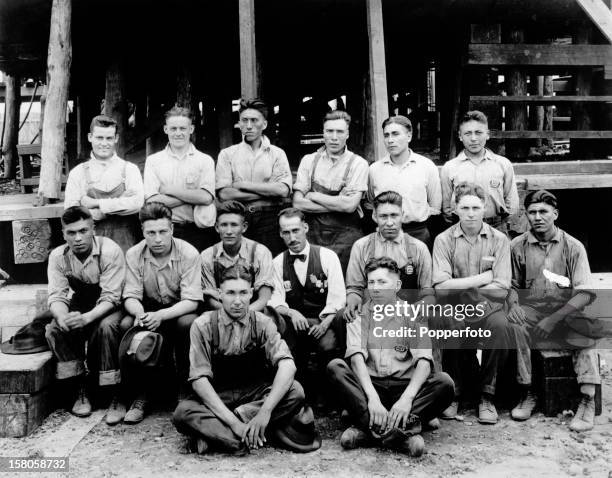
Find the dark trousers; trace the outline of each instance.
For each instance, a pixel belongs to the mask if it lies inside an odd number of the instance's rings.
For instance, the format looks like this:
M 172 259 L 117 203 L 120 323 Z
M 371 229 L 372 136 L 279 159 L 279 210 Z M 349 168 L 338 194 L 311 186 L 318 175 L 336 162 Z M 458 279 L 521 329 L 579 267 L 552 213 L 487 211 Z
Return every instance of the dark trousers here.
M 431 253 L 433 242 L 431 236 L 428 226 L 427 221 L 422 222 L 418 222 L 406 223 L 402 224 L 402 228 L 404 232 L 426 244 Z
M 250 213 L 248 220 L 248 228 L 244 235 L 249 238 L 267 247 L 271 252 L 273 257 L 275 257 L 286 249 L 286 247 L 280 236 L 278 225 L 278 214 L 282 208 L 287 206 L 280 205 L 276 206 L 247 206 Z
M 368 409 L 368 399 L 357 377 L 348 364 L 342 359 L 335 359 L 328 364 L 327 371 L 334 388 L 339 394 L 344 406 L 348 411 L 354 425 L 365 431 L 369 428 L 370 417 Z M 422 423 L 426 423 L 437 416 L 451 404 L 454 394 L 454 387 L 452 379 L 445 372 L 431 373 L 429 378 L 424 382 L 413 401 L 411 413 L 416 414 L 420 419 Z M 410 379 L 381 378 L 371 377 L 372 383 L 378 394 L 382 404 L 388 410 L 394 405 L 401 396 L 410 382 Z
M 218 242 L 219 237 L 214 227 L 200 228 L 194 223 L 183 223 L 185 224 L 173 223 L 173 237 L 181 239 L 186 241 L 195 247 L 200 252 Z
M 118 360 L 118 349 L 122 335 L 120 327 L 122 311 L 113 311 L 103 318 L 80 329 L 64 332 L 58 325 L 55 319 L 46 326 L 46 340 L 57 361 L 56 376 L 59 380 L 84 375 L 86 371 L 98 374 L 98 382 L 100 386 L 114 385 L 121 382 Z M 84 365 L 87 360 L 87 369 Z
M 179 403 L 173 415 L 173 423 L 179 432 L 191 436 L 204 438 L 212 444 L 229 451 L 235 451 L 241 449 L 241 437 L 237 437 L 228 425 L 222 422 L 195 394 Z M 267 383 L 260 383 L 251 386 L 220 391 L 217 392 L 223 403 L 239 417 L 242 422 L 247 423 L 258 413 L 271 390 L 271 385 Z M 270 426 L 283 424 L 300 411 L 304 401 L 304 391 L 299 382 L 294 381 L 285 395 L 271 413 Z

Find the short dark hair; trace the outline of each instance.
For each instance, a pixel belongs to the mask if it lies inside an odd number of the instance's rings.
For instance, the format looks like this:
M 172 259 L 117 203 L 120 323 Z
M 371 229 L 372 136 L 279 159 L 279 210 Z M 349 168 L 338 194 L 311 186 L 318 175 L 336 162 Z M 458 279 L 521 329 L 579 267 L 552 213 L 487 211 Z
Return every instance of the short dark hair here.
M 117 124 L 116 120 L 106 115 L 96 115 L 92 120 L 90 124 L 90 133 L 93 133 L 94 127 L 104 127 L 102 128 L 113 127 L 115 130 L 115 134 L 117 134 Z
M 139 212 L 139 219 L 141 224 L 149 220 L 168 219 L 171 223 L 172 219 L 172 212 L 169 207 L 164 204 L 160 202 L 153 201 L 147 203 L 143 206 Z
M 323 124 L 328 121 L 339 120 L 343 120 L 347 123 L 347 128 L 350 128 L 351 120 L 351 116 L 346 111 L 340 110 L 336 110 L 326 113 L 323 120 Z
M 224 214 L 236 214 L 241 216 L 246 221 L 248 217 L 248 212 L 245 206 L 241 202 L 234 200 L 229 200 L 221 202 L 217 209 L 217 220 Z
M 178 106 L 174 106 L 166 112 L 164 116 L 165 120 L 167 120 L 171 117 L 184 117 L 188 118 L 192 123 L 193 119 L 193 113 L 189 108 L 185 107 Z
M 456 186 L 454 190 L 455 198 L 455 203 L 458 204 L 460 200 L 463 196 L 471 195 L 476 196 L 485 202 L 486 194 L 483 188 L 477 184 L 466 182 L 461 182 Z
M 269 111 L 268 105 L 260 98 L 256 98 L 244 99 L 240 99 L 239 114 L 248 109 L 253 109 L 259 111 L 266 120 L 268 119 Z
M 476 121 L 484 124 L 488 126 L 488 119 L 486 115 L 482 112 L 477 110 L 468 111 L 460 118 L 458 128 L 460 128 L 464 124 L 470 121 Z
M 368 260 L 365 267 L 366 278 L 369 273 L 381 268 L 386 269 L 391 272 L 395 274 L 400 275 L 400 270 L 398 265 L 396 261 L 388 257 L 385 256 L 377 258 L 372 258 Z
M 61 217 L 61 222 L 63 226 L 77 222 L 81 220 L 92 220 L 92 216 L 89 210 L 82 206 L 71 206 L 65 210 Z
M 409 132 L 413 132 L 412 124 L 409 118 L 405 116 L 401 115 L 396 115 L 388 118 L 383 121 L 382 126 L 383 131 L 385 127 L 390 124 L 397 124 L 402 126 Z
M 223 270 L 220 275 L 219 282 L 220 287 L 225 281 L 232 280 L 236 280 L 241 279 L 246 281 L 252 285 L 253 281 L 253 277 L 251 272 L 248 267 L 243 264 L 237 263 Z
M 402 209 L 403 203 L 402 198 L 400 194 L 394 191 L 386 191 L 379 194 L 375 197 L 373 201 L 373 205 L 375 210 L 382 204 L 390 204 L 398 206 Z
M 282 210 L 278 213 L 278 218 L 284 217 L 288 218 L 293 217 L 299 217 L 302 222 L 306 221 L 304 212 L 294 207 L 289 207 Z
M 556 196 L 547 190 L 542 189 L 540 190 L 532 191 L 527 194 L 524 200 L 524 206 L 526 210 L 531 204 L 536 203 L 545 203 L 551 206 L 556 209 L 558 209 L 558 202 Z

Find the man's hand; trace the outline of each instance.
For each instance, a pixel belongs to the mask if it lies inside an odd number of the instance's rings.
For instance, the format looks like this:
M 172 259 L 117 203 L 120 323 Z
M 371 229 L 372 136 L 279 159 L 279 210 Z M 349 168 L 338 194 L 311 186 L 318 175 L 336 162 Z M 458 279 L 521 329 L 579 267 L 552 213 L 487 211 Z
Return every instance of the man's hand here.
M 304 331 L 308 330 L 310 326 L 308 321 L 298 310 L 293 310 L 290 317 L 293 326 L 296 331 Z
M 265 430 L 269 423 L 271 415 L 268 411 L 263 408 L 262 407 L 255 417 L 246 425 L 246 429 L 244 431 L 243 440 L 249 448 L 254 448 L 256 449 L 263 446 L 266 441 L 265 434 Z
M 87 317 L 79 312 L 73 311 L 74 312 L 69 312 L 65 320 L 65 324 L 70 330 L 74 330 L 79 329 L 85 327 L 88 323 Z
M 523 308 L 517 304 L 513 304 L 510 309 L 507 316 L 509 322 L 516 324 L 521 325 L 526 323 L 526 314 Z
M 347 304 L 344 310 L 343 316 L 346 322 L 350 323 L 354 321 L 357 314 L 361 314 L 362 306 L 362 301 L 360 297 L 355 294 L 350 294 L 347 298 Z
M 314 191 L 309 191 L 311 192 L 306 193 L 305 198 L 310 200 L 312 201 L 316 201 L 317 198 L 319 193 Z
M 145 317 L 141 319 L 142 325 L 150 331 L 154 331 L 159 328 L 163 320 L 163 315 L 160 310 L 155 312 L 151 312 L 147 313 Z
M 405 428 L 412 409 L 412 404 L 413 402 L 411 398 L 400 397 L 400 398 L 393 406 L 389 412 L 389 418 L 388 422 L 387 429 L 398 428 Z
M 547 339 L 550 335 L 556 326 L 557 325 L 557 321 L 550 317 L 546 317 L 539 322 L 533 329 L 534 335 L 540 339 Z
M 368 410 L 370 417 L 369 427 L 378 433 L 383 433 L 387 426 L 389 415 L 388 411 L 385 408 L 380 401 L 380 399 L 373 399 L 368 401 Z
M 232 186 L 233 188 L 241 190 L 249 187 L 251 182 L 239 180 L 241 181 L 236 181 L 232 183 Z
M 494 281 L 492 280 L 494 279 L 493 272 L 492 270 L 487 270 L 482 273 L 486 285 L 487 285 Z
M 91 209 L 99 208 L 99 201 L 86 195 L 81 197 L 81 202 L 80 200 L 82 206 Z
M 67 325 L 66 321 L 73 312 L 70 312 L 66 314 L 55 318 L 56 322 L 61 330 L 64 332 L 68 332 L 72 329 Z
M 308 335 L 311 335 L 314 339 L 319 340 L 326 333 L 330 326 L 334 316 L 329 316 L 322 320 L 320 324 L 311 326 Z
M 235 434 L 241 441 L 245 435 L 245 430 L 246 432 L 247 425 L 242 422 L 238 419 L 236 419 L 235 423 L 230 426 L 231 430 Z

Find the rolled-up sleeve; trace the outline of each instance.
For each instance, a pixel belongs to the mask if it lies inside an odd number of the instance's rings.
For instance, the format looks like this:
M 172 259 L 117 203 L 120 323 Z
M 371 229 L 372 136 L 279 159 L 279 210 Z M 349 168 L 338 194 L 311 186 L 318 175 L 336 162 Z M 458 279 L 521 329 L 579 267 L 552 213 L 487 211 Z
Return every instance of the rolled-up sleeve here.
M 514 289 L 522 289 L 525 285 L 525 280 L 524 257 L 521 245 L 522 243 L 519 238 L 517 238 L 511 242 L 511 271 L 512 275 L 511 284 Z
M 281 337 L 274 323 L 271 318 L 258 313 L 257 321 L 261 328 L 261 338 L 267 358 L 273 367 L 277 366 L 279 361 L 285 359 L 294 359 L 285 341 Z
M 328 287 L 326 302 L 325 306 L 319 315 L 321 318 L 330 314 L 334 314 L 346 306 L 346 290 L 340 262 L 338 256 L 332 251 L 326 248 L 321 248 L 320 253 L 323 270 L 327 277 Z
M 127 163 L 126 168 L 126 190 L 122 197 L 99 199 L 99 208 L 102 213 L 107 214 L 128 215 L 137 213 L 142 207 L 144 203 L 144 191 L 143 180 L 137 166 L 132 163 Z
M 132 298 L 141 301 L 143 300 L 144 286 L 144 277 L 141 269 L 139 249 L 131 248 L 126 254 L 126 275 L 125 284 L 123 292 L 123 299 Z
M 48 284 L 48 300 L 47 302 L 49 306 L 55 302 L 60 302 L 69 305 L 70 301 L 69 299 L 70 287 L 64 271 L 64 261 L 62 248 L 57 248 L 50 254 L 47 268 Z
M 145 163 L 144 174 L 144 180 L 143 184 L 144 188 L 144 196 L 145 200 L 155 195 L 159 194 L 161 183 L 156 170 L 156 160 L 154 156 L 147 158 Z
M 295 183 L 293 187 L 294 191 L 299 191 L 305 194 L 311 190 L 311 171 L 313 162 L 314 154 L 310 154 L 304 156 L 301 161 L 298 168 L 296 179 Z
M 451 216 L 452 212 L 451 200 L 452 196 L 453 190 L 452 180 L 450 176 L 452 167 L 448 162 L 441 168 L 440 175 L 440 180 L 442 200 L 442 211 L 445 216 Z
M 273 259 L 273 291 L 270 299 L 268 303 L 269 307 L 276 308 L 282 306 L 287 307 L 285 290 L 283 283 L 283 253 Z
M 201 277 L 202 268 L 200 255 L 196 249 L 188 244 L 191 247 L 185 248 L 181 262 L 182 268 L 180 278 L 180 282 L 181 300 L 201 301 L 203 297 Z
M 365 159 L 357 157 L 354 162 L 346 185 L 341 192 L 341 195 L 350 195 L 359 192 L 366 192 L 368 189 L 368 184 L 369 166 Z
M 496 238 L 495 248 L 494 253 L 495 261 L 493 265 L 493 280 L 491 284 L 494 284 L 503 289 L 509 289 L 510 287 L 512 277 L 510 259 L 510 243 L 508 238 L 504 235 L 501 235 Z
M 367 242 L 361 239 L 352 246 L 349 262 L 347 267 L 346 278 L 346 289 L 347 295 L 353 293 L 363 297 L 363 292 L 367 284 L 364 268 L 365 267 L 364 250 L 367 246 Z
M 428 178 L 426 187 L 427 193 L 427 199 L 430 211 L 430 215 L 436 215 L 440 214 L 442 205 L 442 195 L 440 178 L 438 168 L 435 164 L 430 164 Z
M 275 154 L 271 177 L 270 178 L 270 182 L 278 182 L 286 184 L 288 187 L 288 191 L 291 192 L 292 190 L 292 176 L 287 157 L 284 151 L 279 148 L 274 148 Z
M 214 161 L 209 155 L 203 154 L 201 156 L 202 168 L 200 178 L 199 188 L 204 190 L 208 192 L 215 198 L 215 191 L 216 187 L 215 176 L 215 168 Z
M 86 193 L 84 186 L 82 167 L 76 166 L 69 174 L 66 182 L 64 204 L 64 209 L 75 206 L 81 206 L 80 200 Z
M 257 290 L 263 286 L 274 287 L 273 274 L 274 276 L 272 261 L 273 263 L 272 255 L 268 248 L 260 244 L 256 248 L 254 260 L 255 272 L 253 289 Z
M 346 337 L 346 349 L 345 358 L 348 359 L 358 353 L 362 354 L 366 362 L 369 356 L 368 352 L 362 332 L 362 321 L 363 313 L 362 315 L 358 315 L 354 321 L 346 325 L 347 336 Z
M 126 267 L 124 255 L 120 247 L 112 241 L 104 241 L 104 247 L 102 249 L 100 261 L 101 267 L 99 283 L 101 290 L 100 297 L 96 303 L 108 302 L 116 306 L 120 304 L 126 273 Z
M 453 269 L 452 264 L 451 250 L 449 242 L 454 240 L 454 238 L 446 234 L 442 234 L 437 236 L 434 242 L 433 255 L 433 273 L 432 284 L 435 286 L 448 280 L 453 278 L 452 273 Z
M 207 249 L 202 252 L 200 257 L 201 261 L 201 283 L 202 289 L 215 289 L 218 287 L 215 281 L 214 270 L 214 266 L 213 247 Z
M 225 187 L 231 187 L 233 183 L 233 178 L 231 160 L 227 151 L 223 149 L 218 156 L 218 160 L 216 166 L 216 172 L 215 176 L 216 187 L 215 185 L 217 191 Z
M 212 345 L 212 334 L 209 314 L 204 314 L 193 322 L 190 329 L 190 348 L 189 352 L 190 364 L 189 376 L 188 380 L 192 382 L 200 378 L 205 377 L 209 379 L 213 379 L 213 373 L 211 365 Z
M 569 243 L 572 287 L 576 289 L 588 289 L 593 287 L 590 267 L 586 250 L 583 245 L 579 243 L 571 244 Z
M 511 215 L 519 213 L 519 199 L 513 166 L 510 161 L 504 162 L 504 176 L 503 180 L 504 182 L 503 186 L 504 192 L 504 202 L 509 214 Z

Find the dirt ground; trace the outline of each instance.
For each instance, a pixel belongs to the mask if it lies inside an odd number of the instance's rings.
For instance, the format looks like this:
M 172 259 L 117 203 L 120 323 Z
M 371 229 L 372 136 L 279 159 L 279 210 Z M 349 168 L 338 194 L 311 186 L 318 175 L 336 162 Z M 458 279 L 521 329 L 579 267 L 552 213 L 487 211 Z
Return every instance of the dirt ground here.
M 188 452 L 188 441 L 177 432 L 171 423 L 169 411 L 155 411 L 137 426 L 121 425 L 111 428 L 100 422 L 75 445 L 70 457 L 70 472 L 63 475 L 73 477 L 149 477 L 159 475 L 165 477 L 202 476 L 332 476 L 336 477 L 381 476 L 448 477 L 453 476 L 501 478 L 579 476 L 612 478 L 612 350 L 604 350 L 601 355 L 604 360 L 603 414 L 596 418 L 595 430 L 584 434 L 571 433 L 567 427 L 568 417 L 546 418 L 540 412 L 523 424 L 511 421 L 507 410 L 501 410 L 499 424 L 492 426 L 479 425 L 472 410 L 465 413 L 462 421 L 442 421 L 441 429 L 425 433 L 426 451 L 422 458 L 414 459 L 398 453 L 374 448 L 346 451 L 339 446 L 339 436 L 344 427 L 337 414 L 317 419 L 317 426 L 323 437 L 321 450 L 303 455 L 270 448 L 254 451 L 243 458 L 220 454 L 200 456 Z M 32 456 L 41 453 L 37 446 L 50 437 L 61 442 L 63 436 L 55 436 L 58 427 L 74 419 L 66 411 L 55 411 L 33 435 L 23 439 L 0 439 L 0 456 Z M 30 473 L 20 473 L 13 476 L 23 478 Z

